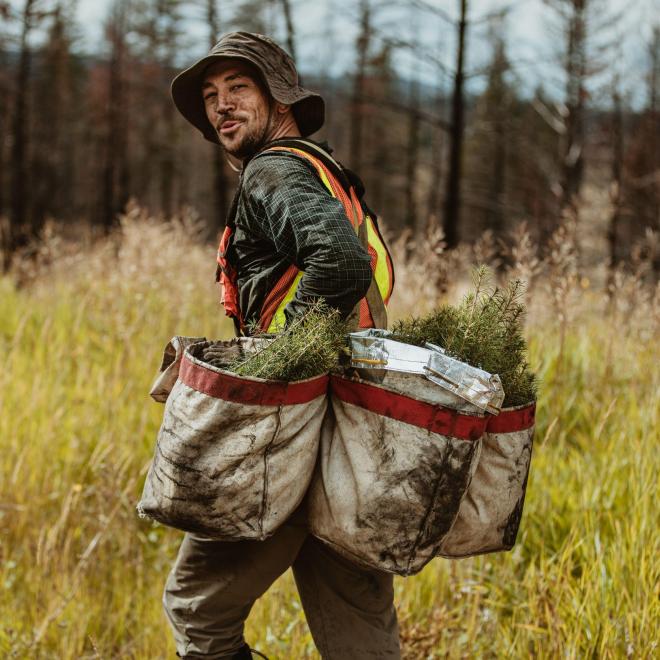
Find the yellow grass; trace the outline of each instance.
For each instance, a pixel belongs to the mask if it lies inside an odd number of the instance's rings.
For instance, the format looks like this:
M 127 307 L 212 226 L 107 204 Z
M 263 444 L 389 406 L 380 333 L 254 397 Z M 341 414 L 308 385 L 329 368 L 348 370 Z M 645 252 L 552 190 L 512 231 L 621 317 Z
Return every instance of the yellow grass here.
M 137 518 L 135 508 L 163 409 L 146 396 L 164 345 L 174 333 L 226 338 L 232 329 L 217 307 L 212 249 L 195 244 L 190 222 L 165 228 L 149 222 L 136 209 L 126 221 L 121 238 L 54 261 L 50 267 L 19 274 L 26 285 L 18 289 L 16 274 L 0 280 L 0 658 L 167 658 L 175 655 L 160 603 L 163 584 L 182 534 Z M 526 506 L 517 546 L 512 552 L 459 561 L 435 560 L 418 576 L 395 582 L 405 657 L 653 658 L 658 656 L 660 549 L 659 520 L 658 377 L 657 303 L 643 296 L 639 282 L 620 277 L 616 305 L 608 312 L 590 286 L 561 267 L 529 293 L 534 305 L 529 327 L 532 362 L 542 376 L 536 444 Z M 291 578 L 287 573 L 254 608 L 246 629 L 249 642 L 273 658 L 317 658 Z M 408 313 L 415 288 L 402 286 L 393 304 L 395 312 Z M 53 242 L 44 246 L 40 261 L 48 261 L 65 247 Z M 425 276 L 402 270 L 400 281 L 411 286 Z M 568 291 L 552 304 L 548 284 Z

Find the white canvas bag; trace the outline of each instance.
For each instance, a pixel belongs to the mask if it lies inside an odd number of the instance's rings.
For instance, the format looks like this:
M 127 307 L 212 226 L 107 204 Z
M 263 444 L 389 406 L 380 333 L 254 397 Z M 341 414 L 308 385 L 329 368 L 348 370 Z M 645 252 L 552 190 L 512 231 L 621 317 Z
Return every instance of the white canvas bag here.
M 487 420 L 485 413 L 421 376 L 390 372 L 382 384 L 332 375 L 331 380 L 331 407 L 324 423 L 319 461 L 309 494 L 309 523 L 312 534 L 352 560 L 374 568 L 402 575 L 414 574 L 436 555 L 445 536 L 452 527 L 478 459 Z
M 453 558 L 511 549 L 515 543 L 522 513 L 531 458 L 535 415 L 535 403 L 522 406 L 502 409 L 499 415 L 490 419 L 482 441 L 481 454 L 474 474 L 453 526 L 443 541 L 438 554 Z
M 187 342 L 177 341 L 172 359 L 163 361 L 165 370 L 178 367 L 176 380 L 168 396 L 166 382 L 172 382 L 172 373 L 157 380 L 154 388 L 166 405 L 153 459 L 138 508 L 139 513 L 170 526 L 227 541 L 267 538 L 287 519 L 300 503 L 309 485 L 317 455 L 321 425 L 327 405 L 326 393 L 328 380 L 326 375 L 292 383 L 244 377 L 210 365 L 200 359 L 203 351 L 212 342 L 201 342 L 188 346 L 180 359 L 176 356 Z M 243 347 L 253 347 L 253 340 L 236 339 L 228 342 L 213 342 L 215 348 L 221 343 L 233 357 Z

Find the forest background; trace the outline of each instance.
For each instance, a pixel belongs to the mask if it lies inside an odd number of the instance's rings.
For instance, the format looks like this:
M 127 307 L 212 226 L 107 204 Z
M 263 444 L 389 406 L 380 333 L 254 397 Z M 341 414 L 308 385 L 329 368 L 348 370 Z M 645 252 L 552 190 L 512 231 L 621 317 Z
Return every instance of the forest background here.
M 237 178 L 221 154 L 178 116 L 169 97 L 169 81 L 228 30 L 245 29 L 270 33 L 298 59 L 305 86 L 322 92 L 328 104 L 327 124 L 316 137 L 329 140 L 339 160 L 359 172 L 392 248 L 398 278 L 389 313 L 394 320 L 461 297 L 475 264 L 488 263 L 499 280 L 525 280 L 530 360 L 540 379 L 536 444 L 521 532 L 514 552 L 459 561 L 435 560 L 416 577 L 395 581 L 405 658 L 540 657 L 657 657 L 660 612 L 658 398 L 660 167 L 660 12 L 656 1 L 528 0 L 512 3 L 470 0 L 234 1 L 116 0 L 106 3 L 101 33 L 81 21 L 88 4 L 49 0 L 0 0 L 0 527 L 0 656 L 20 658 L 165 658 L 173 655 L 159 596 L 181 538 L 178 532 L 137 519 L 135 508 L 163 409 L 146 397 L 163 346 L 173 334 L 227 338 L 232 330 L 216 306 L 214 251 Z M 317 657 L 288 573 L 255 608 L 248 622 L 248 640 L 273 658 Z
M 657 0 L 622 5 L 608 0 L 527 0 L 521 3 L 408 1 L 403 3 L 371 0 L 316 3 L 281 1 L 181 2 L 177 0 L 109 1 L 100 40 L 89 41 L 99 26 L 81 25 L 76 18 L 77 3 L 51 0 L 0 3 L 0 211 L 5 268 L 11 254 L 39 236 L 49 218 L 72 227 L 89 226 L 98 232 L 110 231 L 131 198 L 165 218 L 185 206 L 195 207 L 213 240 L 222 227 L 236 179 L 218 148 L 204 142 L 176 111 L 168 95 L 172 75 L 204 53 L 225 30 L 244 29 L 272 34 L 294 54 L 309 53 L 300 64 L 306 85 L 324 94 L 328 107 L 326 127 L 315 137 L 329 140 L 339 159 L 363 177 L 371 204 L 395 236 L 405 229 L 418 237 L 441 227 L 448 247 L 474 240 L 488 229 L 500 238 L 524 220 L 535 238 L 545 241 L 567 214 L 576 216 L 579 195 L 604 193 L 609 197 L 607 211 L 584 246 L 593 261 L 609 260 L 613 266 L 630 256 L 633 244 L 658 225 L 660 33 Z

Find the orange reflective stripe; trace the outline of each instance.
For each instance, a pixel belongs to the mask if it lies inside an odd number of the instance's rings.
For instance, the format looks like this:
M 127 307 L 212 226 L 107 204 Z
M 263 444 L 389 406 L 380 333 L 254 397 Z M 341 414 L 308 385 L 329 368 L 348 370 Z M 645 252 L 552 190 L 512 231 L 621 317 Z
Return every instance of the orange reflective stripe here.
M 264 301 L 261 312 L 259 324 L 262 331 L 269 331 L 271 323 L 279 310 L 282 299 L 286 297 L 287 293 L 298 278 L 300 271 L 293 263 L 284 273 L 277 282 Z
M 373 328 L 375 326 L 369 307 L 367 300 L 364 297 L 360 302 L 358 322 L 358 328 L 361 329 Z
M 286 317 L 284 311 L 287 305 L 293 300 L 299 283 L 304 274 L 304 271 L 298 271 L 293 281 L 283 297 L 272 318 L 267 326 L 263 326 L 266 331 L 270 333 L 275 333 L 283 330 L 286 325 Z
M 364 214 L 362 208 L 362 206 L 359 201 L 353 187 L 351 187 L 350 190 L 352 205 L 356 209 L 359 223 L 361 225 L 364 219 Z
M 217 252 L 217 261 L 219 269 L 216 272 L 216 279 L 219 283 L 221 292 L 220 300 L 225 310 L 227 316 L 238 319 L 242 327 L 243 321 L 239 303 L 239 297 L 237 285 L 237 274 L 231 266 L 226 258 L 227 252 L 233 232 L 232 227 L 227 226 L 224 231 Z

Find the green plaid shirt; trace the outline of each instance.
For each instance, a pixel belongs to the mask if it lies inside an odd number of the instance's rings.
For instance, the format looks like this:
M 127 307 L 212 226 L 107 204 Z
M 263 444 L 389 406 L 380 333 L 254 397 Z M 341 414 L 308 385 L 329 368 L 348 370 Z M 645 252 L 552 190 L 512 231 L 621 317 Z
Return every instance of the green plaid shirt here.
M 357 302 L 365 295 L 372 278 L 369 256 L 360 243 L 341 203 L 330 194 L 311 165 L 302 157 L 286 152 L 263 152 L 250 160 L 241 176 L 235 216 L 234 240 L 230 257 L 238 273 L 239 303 L 246 323 L 259 319 L 264 300 L 290 265 L 295 264 L 304 274 L 300 281 L 294 298 L 284 311 L 288 320 L 303 312 L 311 301 L 322 297 L 331 306 L 337 308 L 344 317 L 348 316 Z

